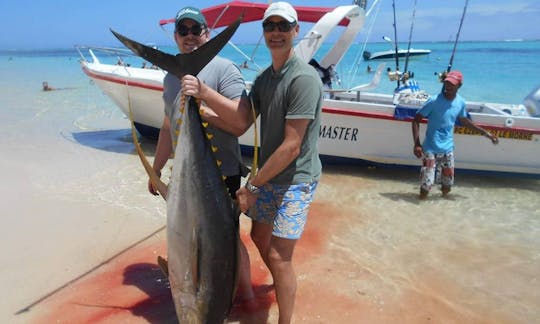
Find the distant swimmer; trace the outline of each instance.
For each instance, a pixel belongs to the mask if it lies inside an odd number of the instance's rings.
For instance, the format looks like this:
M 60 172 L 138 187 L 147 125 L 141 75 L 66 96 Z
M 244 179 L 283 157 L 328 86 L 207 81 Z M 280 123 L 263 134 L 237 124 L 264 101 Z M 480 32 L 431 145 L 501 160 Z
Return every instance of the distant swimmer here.
M 43 81 L 42 84 L 42 91 L 48 91 L 59 90 L 63 90 L 76 89 L 73 87 L 69 87 L 57 88 L 49 86 L 49 85 L 47 81 Z
M 257 69 L 250 67 L 249 63 L 247 62 L 249 61 L 244 61 L 243 63 L 238 66 L 242 69 L 244 69 L 254 71 L 258 71 Z
M 47 81 L 43 81 L 42 84 L 42 90 L 44 91 L 48 91 L 57 90 L 54 88 L 49 86 Z

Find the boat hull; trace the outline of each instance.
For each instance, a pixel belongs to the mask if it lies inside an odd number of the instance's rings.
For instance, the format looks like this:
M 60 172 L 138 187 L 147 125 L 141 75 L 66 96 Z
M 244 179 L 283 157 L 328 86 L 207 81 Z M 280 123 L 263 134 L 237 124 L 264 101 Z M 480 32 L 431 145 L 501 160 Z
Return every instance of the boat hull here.
M 159 129 L 163 122 L 164 115 L 162 97 L 164 72 L 160 70 L 148 69 L 141 69 L 115 65 L 81 62 L 83 72 L 118 106 L 126 116 L 129 116 L 130 104 L 137 131 L 146 138 L 153 139 L 157 139 L 159 134 Z
M 409 107 L 397 107 L 403 110 L 411 109 L 407 117 L 396 117 L 396 107 L 392 101 L 392 96 L 380 94 L 362 93 L 361 100 L 357 101 L 357 93 L 343 93 L 339 99 L 324 99 L 321 126 L 319 134 L 319 152 L 326 160 L 365 163 L 390 166 L 420 166 L 420 161 L 413 154 L 411 127 L 411 119 L 421 102 L 412 102 Z M 513 116 L 502 111 L 510 105 L 468 102 L 467 106 L 472 120 L 500 136 L 500 143 L 496 146 L 479 134 L 473 134 L 464 128 L 456 127 L 455 140 L 456 145 L 455 154 L 456 168 L 469 170 L 540 175 L 540 119 L 527 116 Z M 139 124 L 145 126 L 150 134 L 157 134 L 164 118 L 162 99 L 162 86 L 159 81 L 161 71 L 152 71 L 153 75 L 137 78 L 133 77 L 137 71 L 131 71 L 131 76 L 124 76 L 119 73 L 111 75 L 107 67 L 102 67 L 105 72 L 97 70 L 98 66 L 91 66 L 83 62 L 83 71 L 127 114 L 131 102 L 134 119 Z M 239 138 L 240 144 L 247 148 L 253 145 L 253 128 Z M 426 124 L 422 122 L 420 133 L 424 134 Z

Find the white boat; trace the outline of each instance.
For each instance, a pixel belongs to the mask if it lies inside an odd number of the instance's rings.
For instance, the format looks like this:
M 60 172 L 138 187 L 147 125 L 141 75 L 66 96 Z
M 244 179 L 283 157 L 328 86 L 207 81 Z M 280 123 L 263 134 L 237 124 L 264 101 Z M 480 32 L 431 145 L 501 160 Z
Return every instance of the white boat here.
M 385 51 L 372 52 L 366 51 L 363 52 L 363 56 L 364 60 L 375 60 L 392 59 L 396 59 L 396 50 L 387 50 Z M 409 50 L 405 49 L 399 49 L 397 53 L 397 58 L 404 58 L 408 55 L 411 59 L 412 58 L 431 54 L 431 50 L 427 49 L 418 49 L 410 48 Z
M 393 16 L 394 20 L 393 22 L 394 34 L 396 38 L 395 43 L 391 38 L 387 36 L 382 36 L 383 40 L 389 43 L 392 47 L 392 49 L 384 51 L 372 52 L 365 50 L 362 54 L 364 61 L 373 60 L 384 60 L 404 58 L 408 59 L 420 56 L 424 56 L 430 54 L 432 50 L 424 49 L 418 49 L 410 48 L 410 41 L 407 49 L 399 49 L 397 42 L 397 31 L 395 1 L 392 2 L 393 12 Z M 413 26 L 416 8 L 416 0 L 415 2 L 412 20 L 410 33 L 410 37 L 412 37 Z
M 432 52 L 428 49 L 419 49 L 410 48 L 406 49 L 398 49 L 396 54 L 396 49 L 392 49 L 384 51 L 380 51 L 376 52 L 365 51 L 362 53 L 364 60 L 376 60 L 395 59 L 396 57 L 401 58 L 405 58 L 407 57 L 411 58 L 428 55 Z M 383 36 L 383 40 L 394 46 L 396 45 L 392 39 L 387 36 Z
M 372 93 L 365 91 L 376 86 L 376 80 L 369 84 L 361 85 L 348 89 L 331 91 L 333 98 L 324 100 L 321 126 L 319 136 L 319 149 L 323 161 L 340 160 L 355 163 L 367 163 L 379 165 L 419 166 L 420 162 L 413 154 L 411 121 L 416 111 L 428 97 L 424 92 L 405 91 L 397 95 Z M 473 121 L 499 136 L 500 144 L 493 145 L 483 137 L 461 127 L 456 127 L 455 134 L 456 149 L 455 156 L 456 168 L 481 171 L 540 175 L 540 87 L 533 91 L 524 105 L 517 105 L 476 102 L 467 102 L 467 109 Z M 165 74 L 162 70 L 146 69 L 101 63 L 95 54 L 95 50 L 89 49 L 91 60 L 82 59 L 80 63 L 84 72 L 128 115 L 130 104 L 137 130 L 144 136 L 155 137 L 163 119 L 162 81 Z M 349 5 L 332 8 L 310 7 L 296 7 L 301 21 L 316 21 L 310 31 L 300 40 L 295 49 L 297 54 L 308 63 L 332 30 L 343 30 L 334 46 L 320 61 L 320 65 L 326 68 L 338 64 L 362 27 L 365 19 L 365 10 L 357 5 Z M 234 1 L 202 10 L 211 26 L 218 27 L 226 25 L 243 12 L 245 21 L 261 20 L 267 4 Z M 253 128 L 239 138 L 243 148 L 252 148 L 254 136 Z M 421 123 L 421 135 L 425 130 L 425 123 Z M 381 67 L 375 76 L 380 78 L 382 71 Z M 81 55 L 83 48 L 78 48 Z

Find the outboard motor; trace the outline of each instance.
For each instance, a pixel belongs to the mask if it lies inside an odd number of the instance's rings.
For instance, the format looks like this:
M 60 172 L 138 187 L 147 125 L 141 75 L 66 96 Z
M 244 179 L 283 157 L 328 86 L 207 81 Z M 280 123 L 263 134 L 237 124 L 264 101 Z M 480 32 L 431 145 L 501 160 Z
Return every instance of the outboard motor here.
M 530 94 L 526 96 L 523 102 L 523 104 L 526 108 L 530 116 L 535 117 L 540 117 L 540 85 L 538 85 Z

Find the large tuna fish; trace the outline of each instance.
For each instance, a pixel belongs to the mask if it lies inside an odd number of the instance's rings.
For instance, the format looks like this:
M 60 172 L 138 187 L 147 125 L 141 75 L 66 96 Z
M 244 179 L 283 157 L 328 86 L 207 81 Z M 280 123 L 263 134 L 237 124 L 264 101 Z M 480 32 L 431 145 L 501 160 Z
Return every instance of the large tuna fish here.
M 168 266 L 170 285 L 179 323 L 223 323 L 229 314 L 233 302 L 237 278 L 238 260 L 238 228 L 239 210 L 230 197 L 213 153 L 213 149 L 201 121 L 198 105 L 194 98 L 186 98 L 185 104 L 180 108 L 183 114 L 169 187 L 159 180 L 139 149 L 139 154 L 148 173 L 167 202 L 167 224 Z M 221 33 L 192 53 L 173 56 L 133 41 L 113 31 L 116 37 L 136 54 L 181 78 L 186 74 L 196 75 L 217 54 L 230 38 L 240 23 L 240 19 Z

